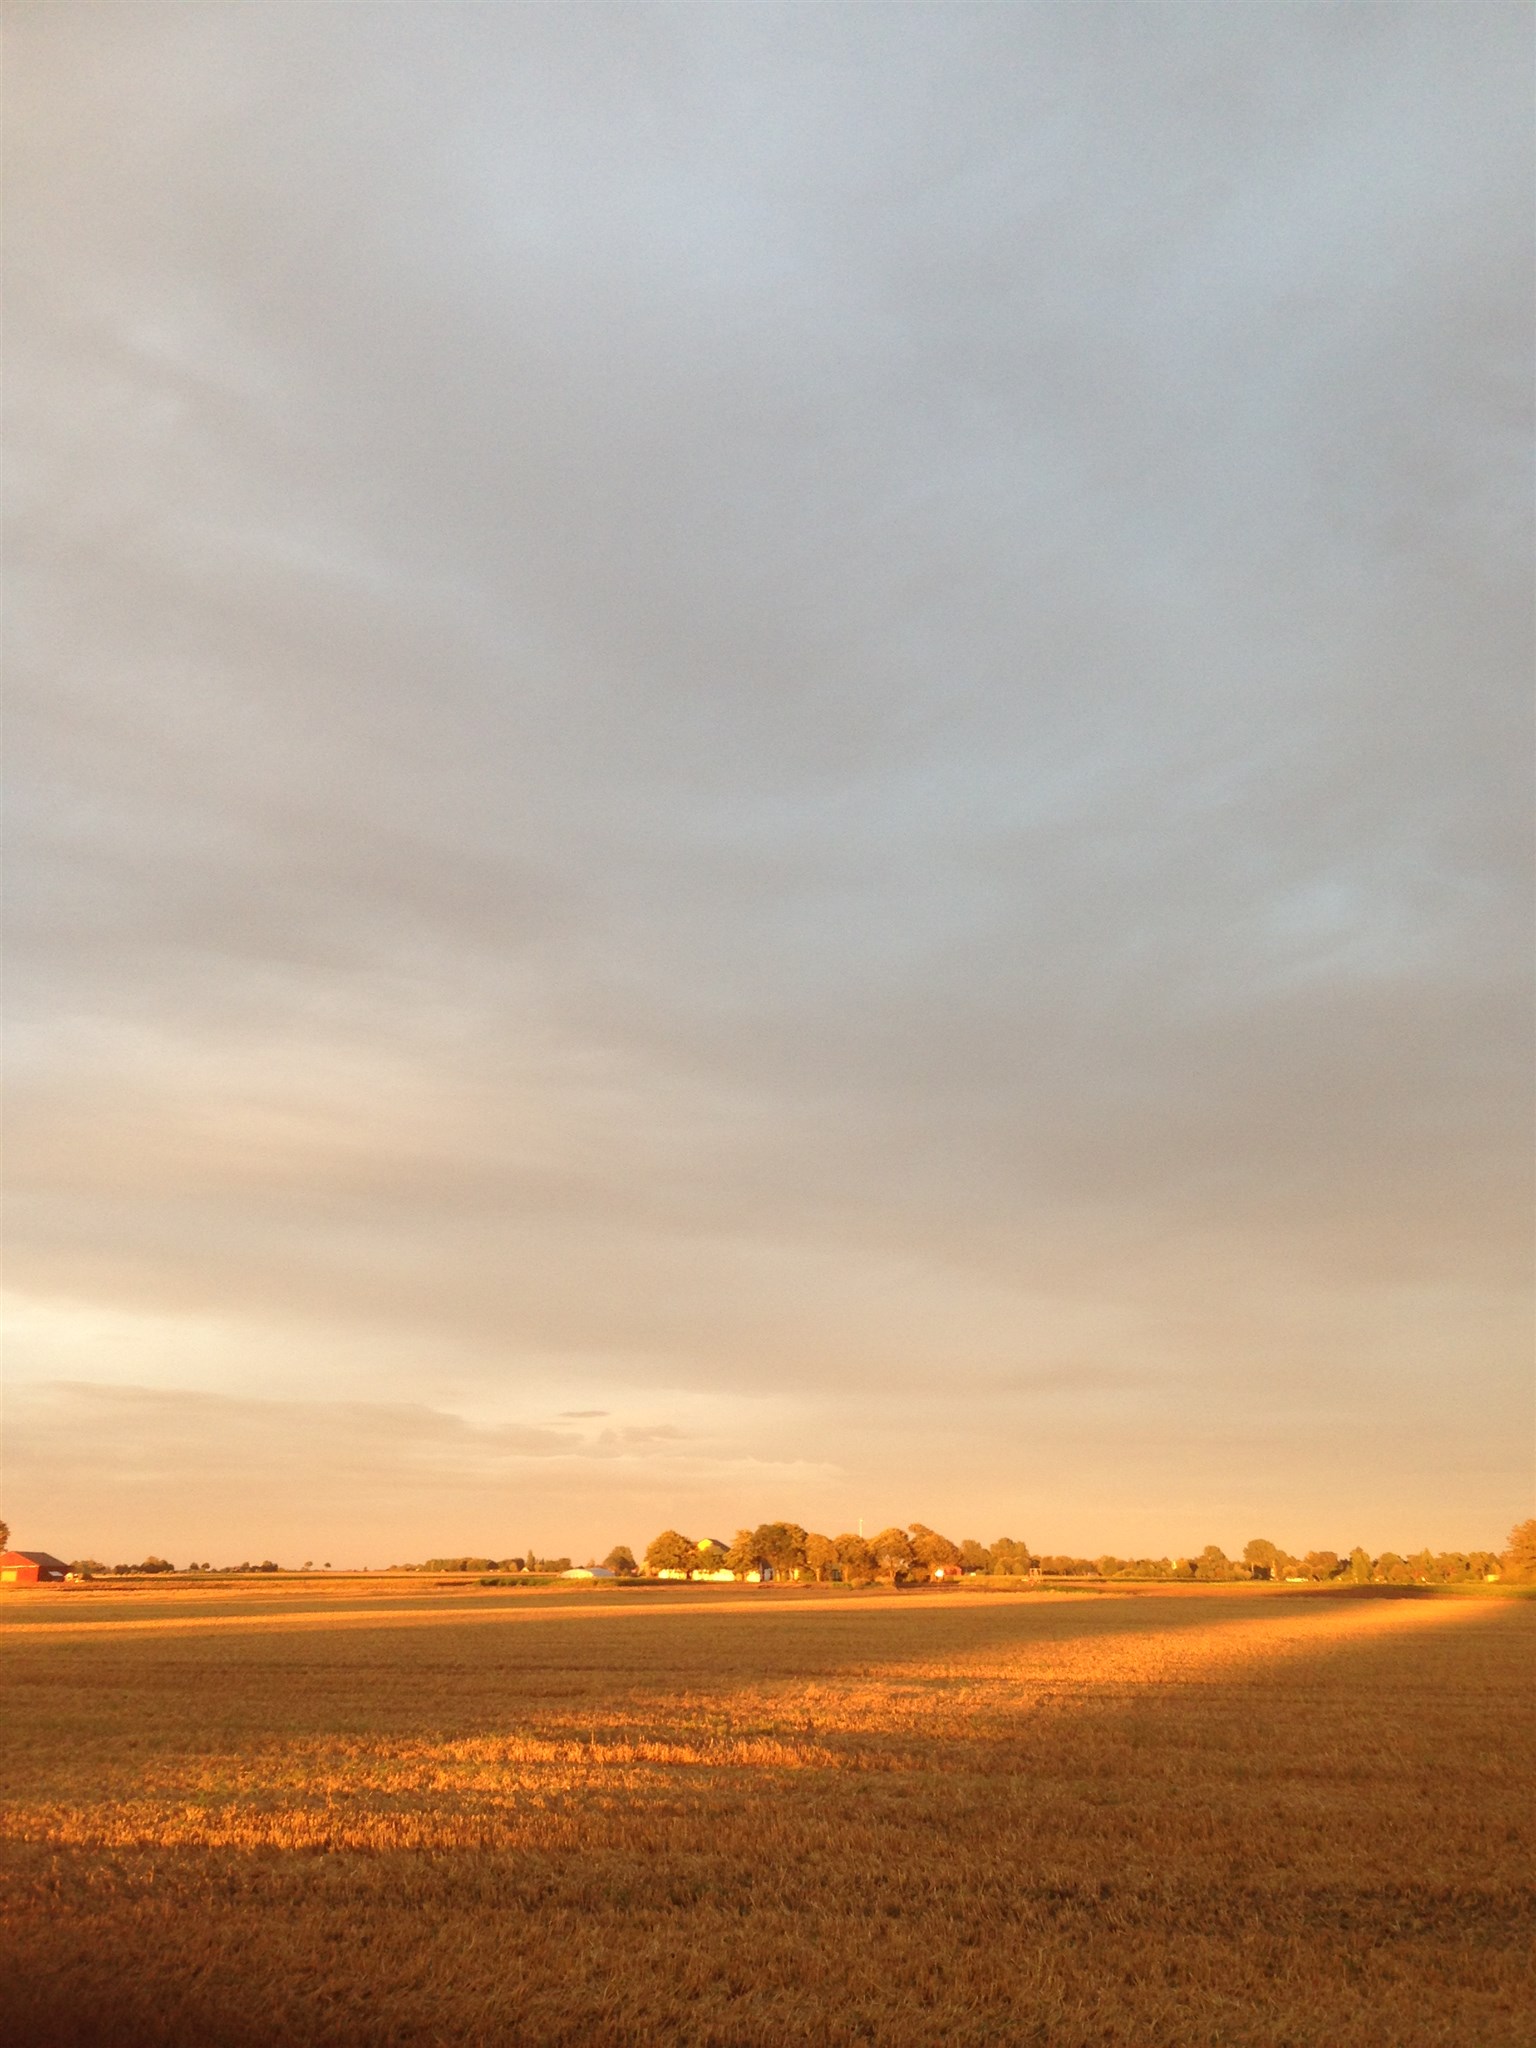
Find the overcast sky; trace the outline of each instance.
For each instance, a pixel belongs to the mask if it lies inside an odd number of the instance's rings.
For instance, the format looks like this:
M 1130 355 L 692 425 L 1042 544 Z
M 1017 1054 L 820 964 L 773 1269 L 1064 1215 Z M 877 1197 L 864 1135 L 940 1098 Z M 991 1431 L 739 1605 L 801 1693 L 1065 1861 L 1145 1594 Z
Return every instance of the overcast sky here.
M 1532 17 L 1525 6 L 63 6 L 15 6 L 8 29 L 9 1174 L 5 1509 L 17 1540 L 72 1555 L 391 1561 L 453 1550 L 591 1552 L 786 1515 L 829 1532 L 905 1519 L 1052 1548 L 1176 1553 L 1202 1543 L 1495 1545 L 1532 1506 L 1531 745 Z

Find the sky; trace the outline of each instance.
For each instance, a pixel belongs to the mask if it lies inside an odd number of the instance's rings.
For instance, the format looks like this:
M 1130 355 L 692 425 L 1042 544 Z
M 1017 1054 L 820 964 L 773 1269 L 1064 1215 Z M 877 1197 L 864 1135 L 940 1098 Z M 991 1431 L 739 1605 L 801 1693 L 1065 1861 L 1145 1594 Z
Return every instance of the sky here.
M 14 1541 L 72 1556 L 382 1564 L 452 1553 L 597 1555 L 672 1524 L 700 1536 L 783 1516 L 829 1532 L 905 1521 L 1052 1550 L 1164 1555 L 1262 1534 L 1293 1547 L 1494 1547 L 1532 1507 L 1532 17 L 1523 6 L 264 6 L 18 5 L 8 21 L 7 1154 L 4 1498 Z

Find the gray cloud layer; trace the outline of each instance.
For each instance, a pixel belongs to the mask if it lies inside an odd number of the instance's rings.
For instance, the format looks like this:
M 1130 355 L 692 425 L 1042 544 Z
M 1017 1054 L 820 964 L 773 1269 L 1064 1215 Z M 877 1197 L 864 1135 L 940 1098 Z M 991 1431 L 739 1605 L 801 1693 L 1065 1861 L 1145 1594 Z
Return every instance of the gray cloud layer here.
M 633 1510 L 727 1522 L 753 1457 L 818 1502 L 1025 1523 L 1033 1540 L 1178 1543 L 1169 1516 L 1363 1505 L 1381 1539 L 1496 1537 L 1528 1484 L 1530 1317 L 1531 22 L 1523 9 L 78 8 L 15 14 L 11 71 L 11 1281 L 25 1301 L 12 1376 L 144 1386 L 144 1402 L 90 1456 L 159 1428 L 155 1388 L 335 1405 L 422 1403 L 472 1429 L 544 1429 L 589 1403 L 624 1428 L 701 1428 L 717 1466 L 668 1467 Z M 522 1477 L 555 1542 L 588 1545 L 560 1488 Z M 60 1479 L 53 1439 L 8 1478 L 37 1503 Z M 513 1541 L 432 1524 L 415 1548 Z M 283 1481 L 302 1549 L 305 1489 Z

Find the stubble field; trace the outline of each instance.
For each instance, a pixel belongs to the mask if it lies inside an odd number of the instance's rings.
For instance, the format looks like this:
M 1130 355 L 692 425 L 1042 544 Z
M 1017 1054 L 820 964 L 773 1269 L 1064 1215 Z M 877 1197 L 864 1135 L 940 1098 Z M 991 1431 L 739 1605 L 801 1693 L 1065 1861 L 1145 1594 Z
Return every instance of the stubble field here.
M 5 1696 L 0 2036 L 36 2048 L 181 2044 L 681 2044 L 774 2048 L 786 2043 L 986 2044 L 1526 2048 L 1536 2039 L 1531 1868 L 1536 1606 L 1516 1599 L 1360 1599 L 1216 1588 L 1107 1596 L 693 1592 L 294 1594 L 21 1595 L 0 1610 Z

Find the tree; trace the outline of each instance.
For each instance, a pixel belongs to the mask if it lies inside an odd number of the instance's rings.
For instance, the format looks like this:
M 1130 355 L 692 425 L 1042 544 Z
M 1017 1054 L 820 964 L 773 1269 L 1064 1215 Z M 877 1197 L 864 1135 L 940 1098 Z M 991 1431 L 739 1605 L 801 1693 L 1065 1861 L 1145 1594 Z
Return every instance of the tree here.
M 932 1569 L 937 1566 L 955 1566 L 961 1562 L 960 1548 L 948 1538 L 920 1523 L 913 1523 L 909 1528 L 913 1558 L 916 1563 Z
M 624 1545 L 616 1545 L 608 1554 L 603 1561 L 605 1567 L 620 1576 L 634 1575 L 638 1569 L 636 1561 L 630 1548 Z
M 868 1542 L 860 1535 L 844 1533 L 833 1540 L 844 1584 L 868 1584 L 875 1578 L 877 1569 L 874 1553 Z
M 977 1539 L 967 1538 L 962 1540 L 960 1547 L 960 1563 L 965 1570 L 986 1573 L 992 1570 L 992 1555 Z
M 1277 1580 L 1285 1576 L 1283 1568 L 1283 1555 L 1275 1544 L 1268 1539 L 1256 1538 L 1246 1543 L 1243 1552 L 1243 1560 L 1255 1578 Z
M 807 1532 L 799 1525 L 781 1521 L 762 1524 L 754 1531 L 753 1542 L 759 1557 L 779 1576 L 787 1577 L 806 1566 Z
M 673 1529 L 667 1529 L 657 1536 L 647 1548 L 645 1555 L 645 1567 L 648 1573 L 656 1574 L 666 1570 L 687 1572 L 698 1564 L 696 1544 L 692 1540 Z
M 1336 1577 L 1341 1569 L 1341 1561 L 1336 1553 L 1327 1550 L 1309 1552 L 1302 1562 L 1301 1570 L 1313 1581 L 1325 1581 Z
M 1369 1553 L 1359 1546 L 1355 1546 L 1351 1551 L 1348 1559 L 1348 1571 L 1352 1582 L 1358 1584 L 1369 1584 L 1373 1575 L 1373 1561 Z
M 1174 1575 L 1174 1566 L 1167 1557 L 1160 1559 L 1141 1558 L 1128 1561 L 1122 1568 L 1121 1576 L 1145 1580 L 1169 1579 Z
M 991 1546 L 991 1570 L 997 1574 L 1011 1576 L 1027 1576 L 1033 1563 L 1027 1544 L 1002 1535 Z
M 725 1557 L 725 1566 L 740 1577 L 752 1571 L 759 1571 L 765 1561 L 759 1555 L 756 1547 L 755 1532 L 747 1529 L 739 1529 Z
M 904 1528 L 893 1526 L 877 1534 L 871 1541 L 870 1547 L 879 1571 L 893 1585 L 906 1571 L 913 1561 L 911 1544 Z
M 8 1524 L 0 1519 L 0 1551 L 8 1550 L 10 1542 L 10 1532 Z
M 837 1547 L 833 1540 L 821 1534 L 811 1533 L 806 1540 L 805 1552 L 807 1567 L 813 1571 L 818 1582 L 825 1582 L 831 1573 L 839 1568 L 840 1560 Z
M 1236 1575 L 1234 1568 L 1220 1547 L 1214 1544 L 1207 1544 L 1195 1562 L 1195 1578 L 1202 1582 L 1223 1582 L 1232 1580 Z
M 1520 1582 L 1536 1580 L 1536 1519 L 1529 1519 L 1516 1525 L 1510 1532 L 1500 1560 L 1505 1577 Z

